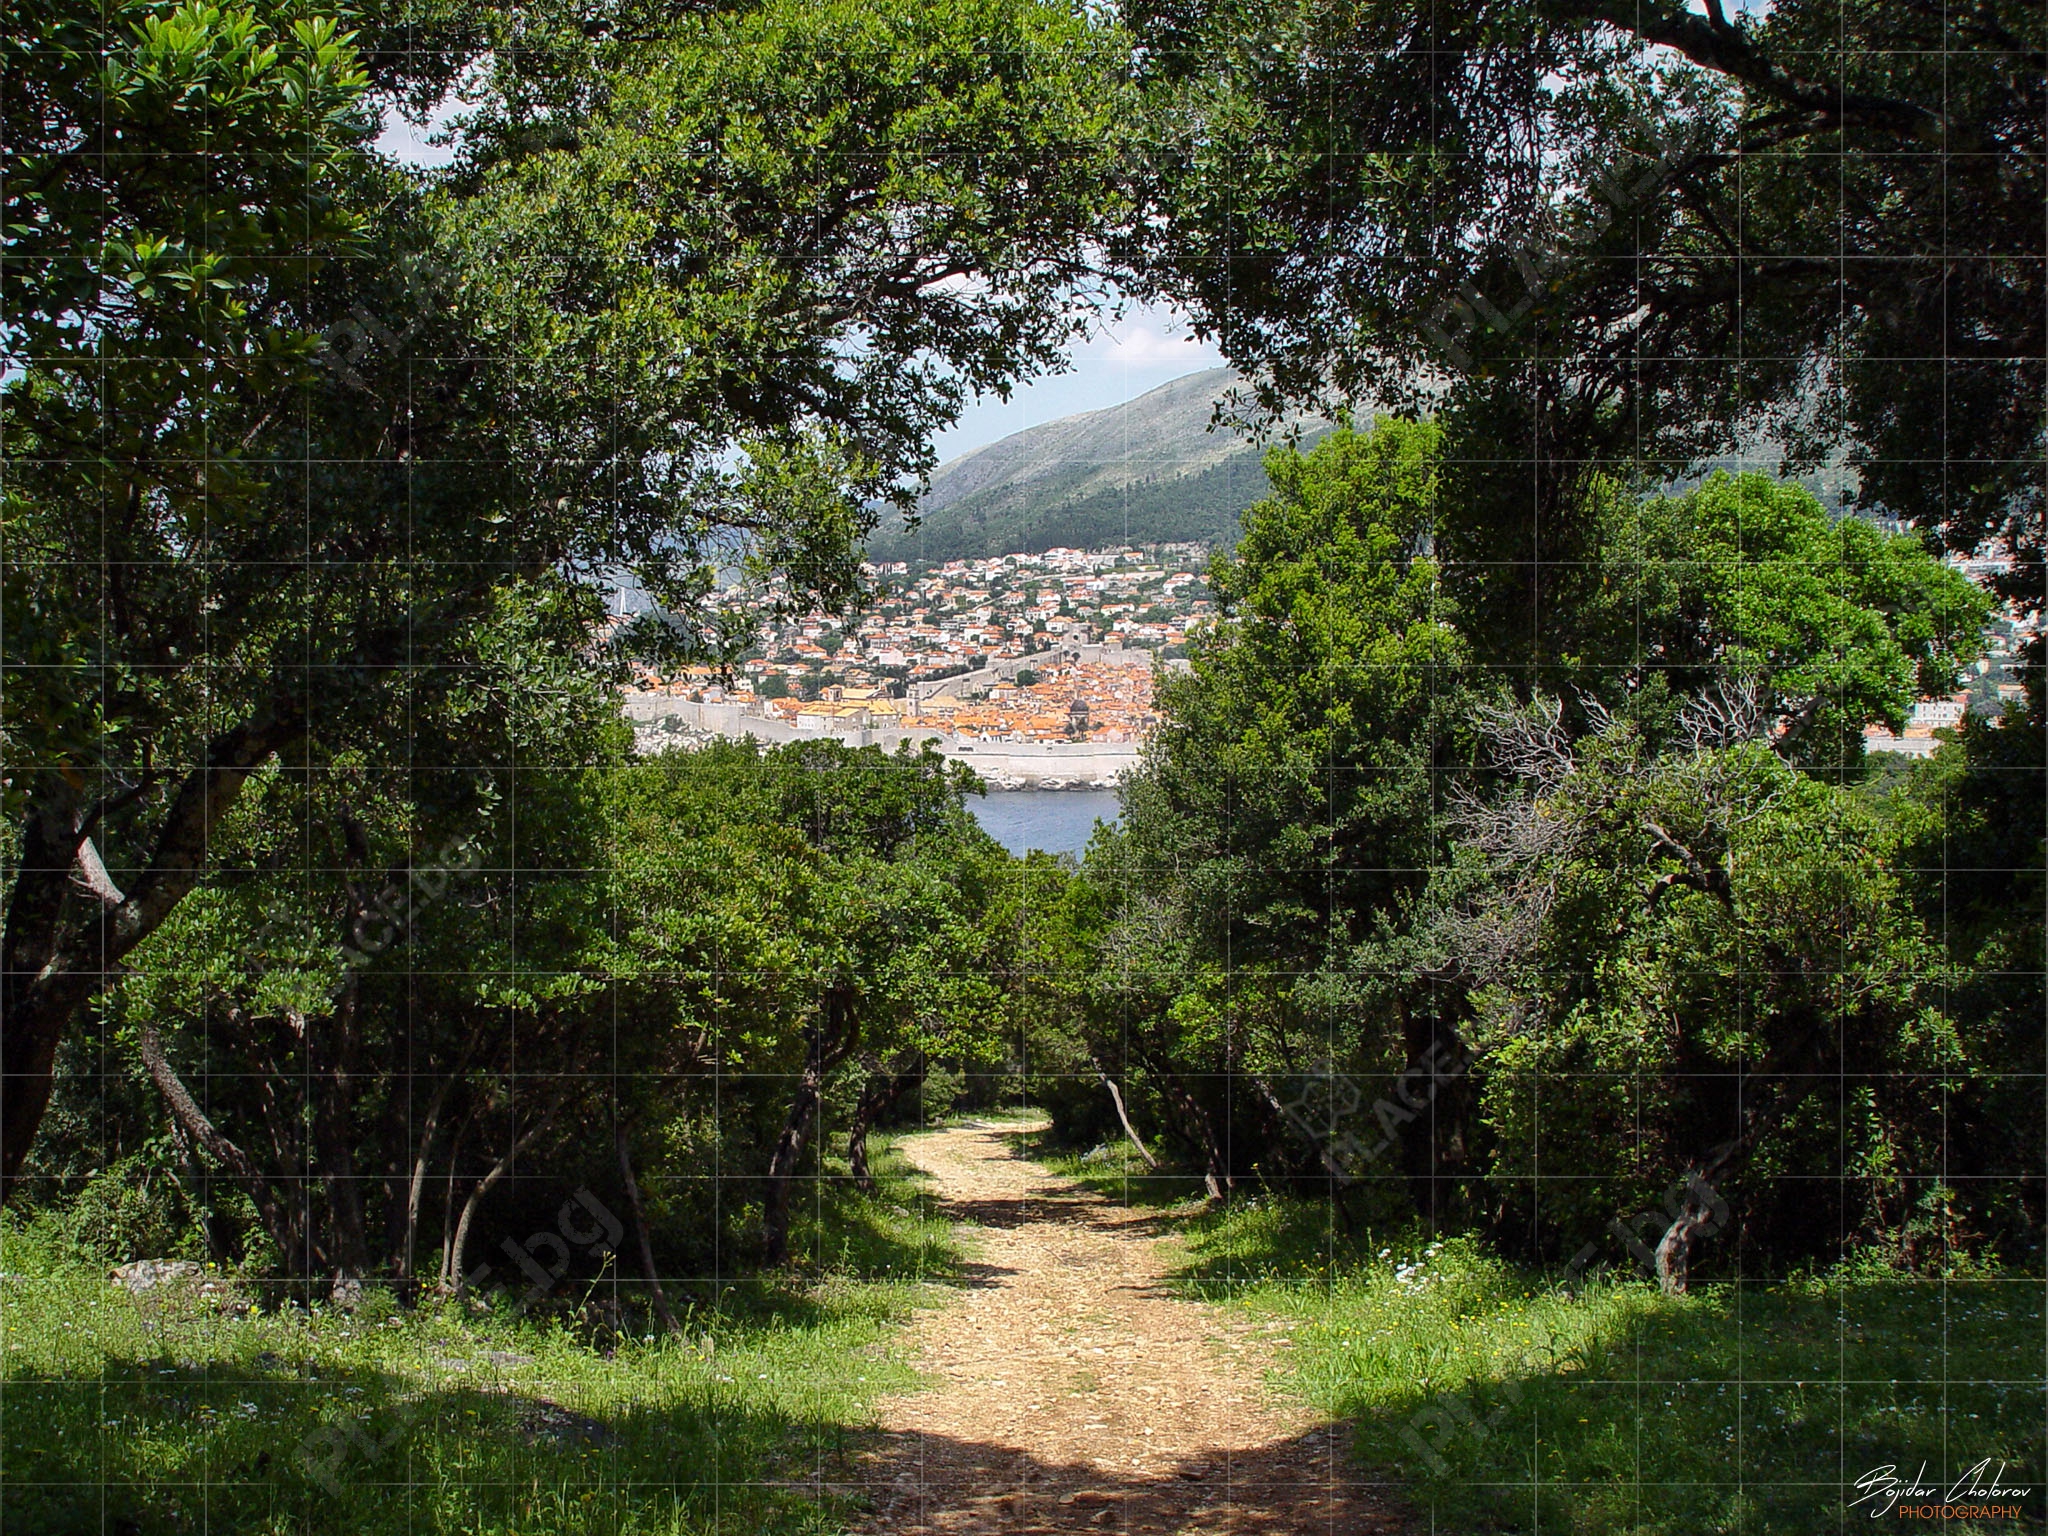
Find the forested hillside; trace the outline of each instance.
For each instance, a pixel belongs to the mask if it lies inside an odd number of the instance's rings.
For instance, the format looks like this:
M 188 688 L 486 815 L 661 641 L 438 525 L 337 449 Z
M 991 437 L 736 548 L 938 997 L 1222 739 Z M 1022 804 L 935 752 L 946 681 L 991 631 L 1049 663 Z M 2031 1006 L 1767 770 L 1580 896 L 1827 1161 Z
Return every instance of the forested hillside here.
M 1200 542 L 1225 547 L 1236 538 L 1239 515 L 1265 491 L 1261 444 L 1214 420 L 1217 404 L 1242 382 L 1227 368 L 1186 375 L 1120 406 L 1062 419 L 1026 430 L 939 466 L 918 509 L 918 527 L 907 531 L 886 522 L 868 545 L 875 559 L 933 562 L 1068 547 L 1088 549 L 1130 543 Z M 1309 437 L 1324 428 L 1315 421 L 1291 416 L 1271 425 L 1276 437 L 1299 428 Z

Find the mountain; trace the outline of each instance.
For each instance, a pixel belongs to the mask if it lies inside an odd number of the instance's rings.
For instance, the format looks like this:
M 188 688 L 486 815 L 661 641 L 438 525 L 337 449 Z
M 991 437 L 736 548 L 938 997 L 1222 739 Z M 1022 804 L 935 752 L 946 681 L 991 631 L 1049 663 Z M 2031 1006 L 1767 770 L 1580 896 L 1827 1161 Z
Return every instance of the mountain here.
M 1267 492 L 1261 448 L 1225 427 L 1209 428 L 1216 401 L 1239 380 L 1230 369 L 1221 368 L 1182 377 L 1119 406 L 1051 421 L 979 448 L 935 469 L 917 530 L 884 527 L 869 543 L 872 559 L 934 561 L 1075 547 L 1193 541 L 1234 543 L 1240 512 Z

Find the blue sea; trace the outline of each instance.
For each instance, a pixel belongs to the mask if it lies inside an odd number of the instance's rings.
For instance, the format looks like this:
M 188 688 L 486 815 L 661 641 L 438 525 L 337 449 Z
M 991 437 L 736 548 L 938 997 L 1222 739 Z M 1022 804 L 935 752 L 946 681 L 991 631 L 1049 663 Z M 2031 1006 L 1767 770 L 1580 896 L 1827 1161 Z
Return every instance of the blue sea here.
M 1082 853 L 1098 819 L 1115 822 L 1120 809 L 1115 791 L 1003 791 L 991 790 L 986 796 L 969 796 L 968 807 L 982 827 L 1013 854 L 1035 851 Z

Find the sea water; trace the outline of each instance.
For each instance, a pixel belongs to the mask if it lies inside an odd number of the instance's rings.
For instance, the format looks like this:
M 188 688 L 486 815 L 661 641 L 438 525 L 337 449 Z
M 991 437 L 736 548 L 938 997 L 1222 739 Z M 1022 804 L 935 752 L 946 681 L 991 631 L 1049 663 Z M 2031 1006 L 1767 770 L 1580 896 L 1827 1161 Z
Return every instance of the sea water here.
M 1098 819 L 1114 823 L 1119 813 L 1118 794 L 1109 790 L 1063 791 L 1020 790 L 1004 791 L 991 789 L 985 796 L 968 796 L 968 807 L 982 827 L 1012 853 L 1020 855 L 1033 850 L 1080 854 L 1085 848 Z

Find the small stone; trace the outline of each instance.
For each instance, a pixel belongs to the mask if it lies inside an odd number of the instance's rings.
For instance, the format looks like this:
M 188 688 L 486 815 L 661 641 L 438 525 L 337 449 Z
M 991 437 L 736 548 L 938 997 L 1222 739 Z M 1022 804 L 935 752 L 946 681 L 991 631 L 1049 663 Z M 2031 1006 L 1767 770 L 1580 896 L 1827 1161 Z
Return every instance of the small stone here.
M 135 1296 L 163 1287 L 189 1284 L 205 1280 L 205 1267 L 197 1262 L 184 1260 L 139 1260 L 113 1268 L 109 1280 Z

